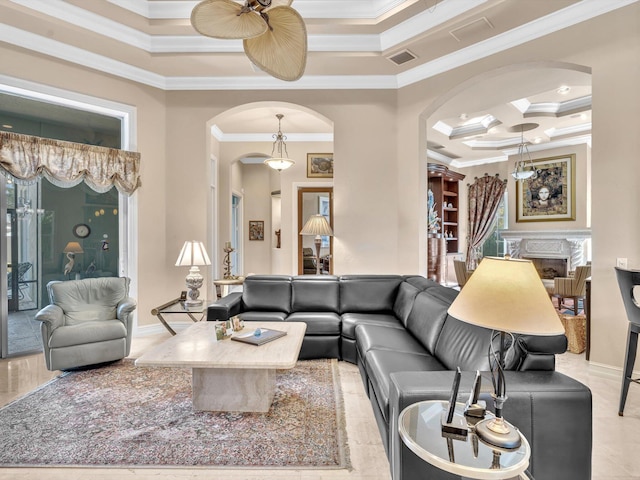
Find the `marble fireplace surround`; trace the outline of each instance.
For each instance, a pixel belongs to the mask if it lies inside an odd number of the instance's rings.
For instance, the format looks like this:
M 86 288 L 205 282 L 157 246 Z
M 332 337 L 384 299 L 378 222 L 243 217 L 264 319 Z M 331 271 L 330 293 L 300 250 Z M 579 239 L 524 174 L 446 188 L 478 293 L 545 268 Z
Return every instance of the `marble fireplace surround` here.
M 506 242 L 506 252 L 510 254 L 512 258 L 545 259 L 566 259 L 569 272 L 577 266 L 586 264 L 585 242 L 591 239 L 591 230 L 548 230 L 526 231 L 506 230 L 501 232 L 501 236 Z

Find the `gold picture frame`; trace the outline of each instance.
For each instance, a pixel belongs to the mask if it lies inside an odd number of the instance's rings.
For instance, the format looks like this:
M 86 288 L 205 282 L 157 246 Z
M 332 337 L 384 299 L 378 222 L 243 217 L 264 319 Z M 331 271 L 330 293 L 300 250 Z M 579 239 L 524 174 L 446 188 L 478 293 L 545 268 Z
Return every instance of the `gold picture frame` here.
M 333 153 L 307 153 L 307 178 L 333 178 Z
M 249 241 L 264 241 L 264 221 L 260 221 L 251 220 L 249 223 Z
M 532 162 L 537 175 L 533 178 L 516 182 L 516 222 L 565 221 L 575 221 L 575 154 L 566 155 L 539 159 Z

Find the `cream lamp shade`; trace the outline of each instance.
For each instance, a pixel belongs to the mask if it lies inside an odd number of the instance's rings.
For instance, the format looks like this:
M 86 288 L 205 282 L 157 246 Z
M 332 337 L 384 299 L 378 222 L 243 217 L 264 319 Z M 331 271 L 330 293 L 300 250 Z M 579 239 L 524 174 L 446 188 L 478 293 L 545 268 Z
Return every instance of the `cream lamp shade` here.
M 196 241 L 186 241 L 183 246 L 175 265 L 178 266 L 190 266 L 189 272 L 185 279 L 185 283 L 189 290 L 189 299 L 185 301 L 185 305 L 190 306 L 199 306 L 204 303 L 199 297 L 199 289 L 203 283 L 203 277 L 200 273 L 198 266 L 203 265 L 210 265 L 211 263 L 203 243 Z
M 84 252 L 81 246 L 78 242 L 72 241 L 68 242 L 63 251 L 63 253 L 73 253 L 75 254 L 84 253 Z
M 333 234 L 332 229 L 324 216 L 320 214 L 316 214 L 310 216 L 300 233 L 302 235 L 327 236 L 332 236 Z
M 448 313 L 461 321 L 498 331 L 534 335 L 558 335 L 566 333 L 546 290 L 532 262 L 527 260 L 485 257 L 481 262 L 449 308 Z

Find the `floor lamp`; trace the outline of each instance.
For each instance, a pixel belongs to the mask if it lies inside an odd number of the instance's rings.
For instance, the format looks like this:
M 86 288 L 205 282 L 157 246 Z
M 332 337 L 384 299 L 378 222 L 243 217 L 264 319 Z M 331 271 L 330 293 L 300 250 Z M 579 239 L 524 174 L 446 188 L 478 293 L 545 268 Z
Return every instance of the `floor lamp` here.
M 314 235 L 315 237 L 314 241 L 316 252 L 316 274 L 321 274 L 320 257 L 320 252 L 322 240 L 322 236 L 333 236 L 333 232 L 331 227 L 324 216 L 320 214 L 316 214 L 310 216 L 300 233 L 302 235 Z
M 527 260 L 485 257 L 471 276 L 447 311 L 450 315 L 462 321 L 492 330 L 490 344 L 489 358 L 494 389 L 495 418 L 483 420 L 476 425 L 476 433 L 480 439 L 494 446 L 509 449 L 518 448 L 520 444 L 520 437 L 514 427 L 505 421 L 502 415 L 503 404 L 507 400 L 505 379 L 503 371 L 508 364 L 507 357 L 513 345 L 513 334 L 536 335 L 548 336 L 565 334 L 562 324 L 543 284 L 532 262 Z M 493 342 L 499 338 L 497 350 Z

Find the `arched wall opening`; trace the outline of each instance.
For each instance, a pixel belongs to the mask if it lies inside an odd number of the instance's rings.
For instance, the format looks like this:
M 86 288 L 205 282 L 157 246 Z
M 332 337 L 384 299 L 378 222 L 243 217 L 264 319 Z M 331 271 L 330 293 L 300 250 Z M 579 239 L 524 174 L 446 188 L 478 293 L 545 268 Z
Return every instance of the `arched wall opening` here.
M 227 110 L 210 119 L 206 124 L 210 133 L 209 156 L 216 158 L 211 177 L 216 179 L 215 198 L 210 198 L 208 215 L 209 244 L 217 260 L 212 278 L 221 278 L 223 274 L 224 245 L 233 237 L 234 229 L 239 229 L 238 247 L 241 257 L 235 261 L 243 267 L 237 274 L 295 274 L 297 243 L 297 198 L 292 189 L 293 185 L 313 186 L 329 179 L 307 178 L 307 155 L 311 152 L 333 152 L 333 122 L 325 116 L 302 105 L 284 102 L 263 101 L 244 104 Z M 283 114 L 280 127 L 284 136 L 288 157 L 296 162 L 293 166 L 280 172 L 272 169 L 261 162 L 272 155 L 275 137 L 279 127 L 276 114 Z M 233 214 L 233 198 L 241 199 L 241 223 L 237 224 L 239 216 Z
M 558 154 L 576 153 L 578 160 L 576 176 L 577 190 L 582 197 L 577 201 L 577 216 L 575 221 L 515 223 L 515 182 L 511 175 L 513 169 L 515 154 L 506 154 L 497 148 L 482 154 L 487 160 L 477 160 L 478 152 L 469 151 L 469 158 L 461 157 L 450 161 L 433 154 L 433 145 L 441 140 L 434 132 L 434 124 L 443 118 L 451 118 L 466 112 L 470 117 L 479 112 L 492 113 L 492 106 L 534 96 L 561 84 L 553 83 L 564 77 L 567 82 L 578 84 L 591 90 L 591 69 L 587 66 L 564 62 L 543 61 L 515 64 L 481 73 L 463 81 L 435 99 L 419 114 L 420 152 L 425 152 L 421 167 L 426 170 L 426 162 L 445 164 L 451 169 L 467 176 L 460 184 L 460 197 L 458 218 L 459 226 L 459 252 L 462 257 L 466 251 L 468 207 L 467 185 L 485 173 L 492 175 L 497 174 L 508 180 L 507 188 L 509 229 L 528 230 L 547 230 L 558 229 L 569 230 L 590 228 L 591 182 L 591 155 L 590 130 L 581 140 L 543 144 L 530 146 L 531 156 L 533 160 Z M 536 122 L 536 117 L 526 116 L 513 107 L 514 116 L 509 117 L 512 123 Z M 420 245 L 426 246 L 426 207 L 420 215 Z M 420 198 L 427 198 L 427 181 L 421 183 Z M 509 121 L 505 121 L 501 128 L 510 127 Z M 424 256 L 426 262 L 426 247 Z

